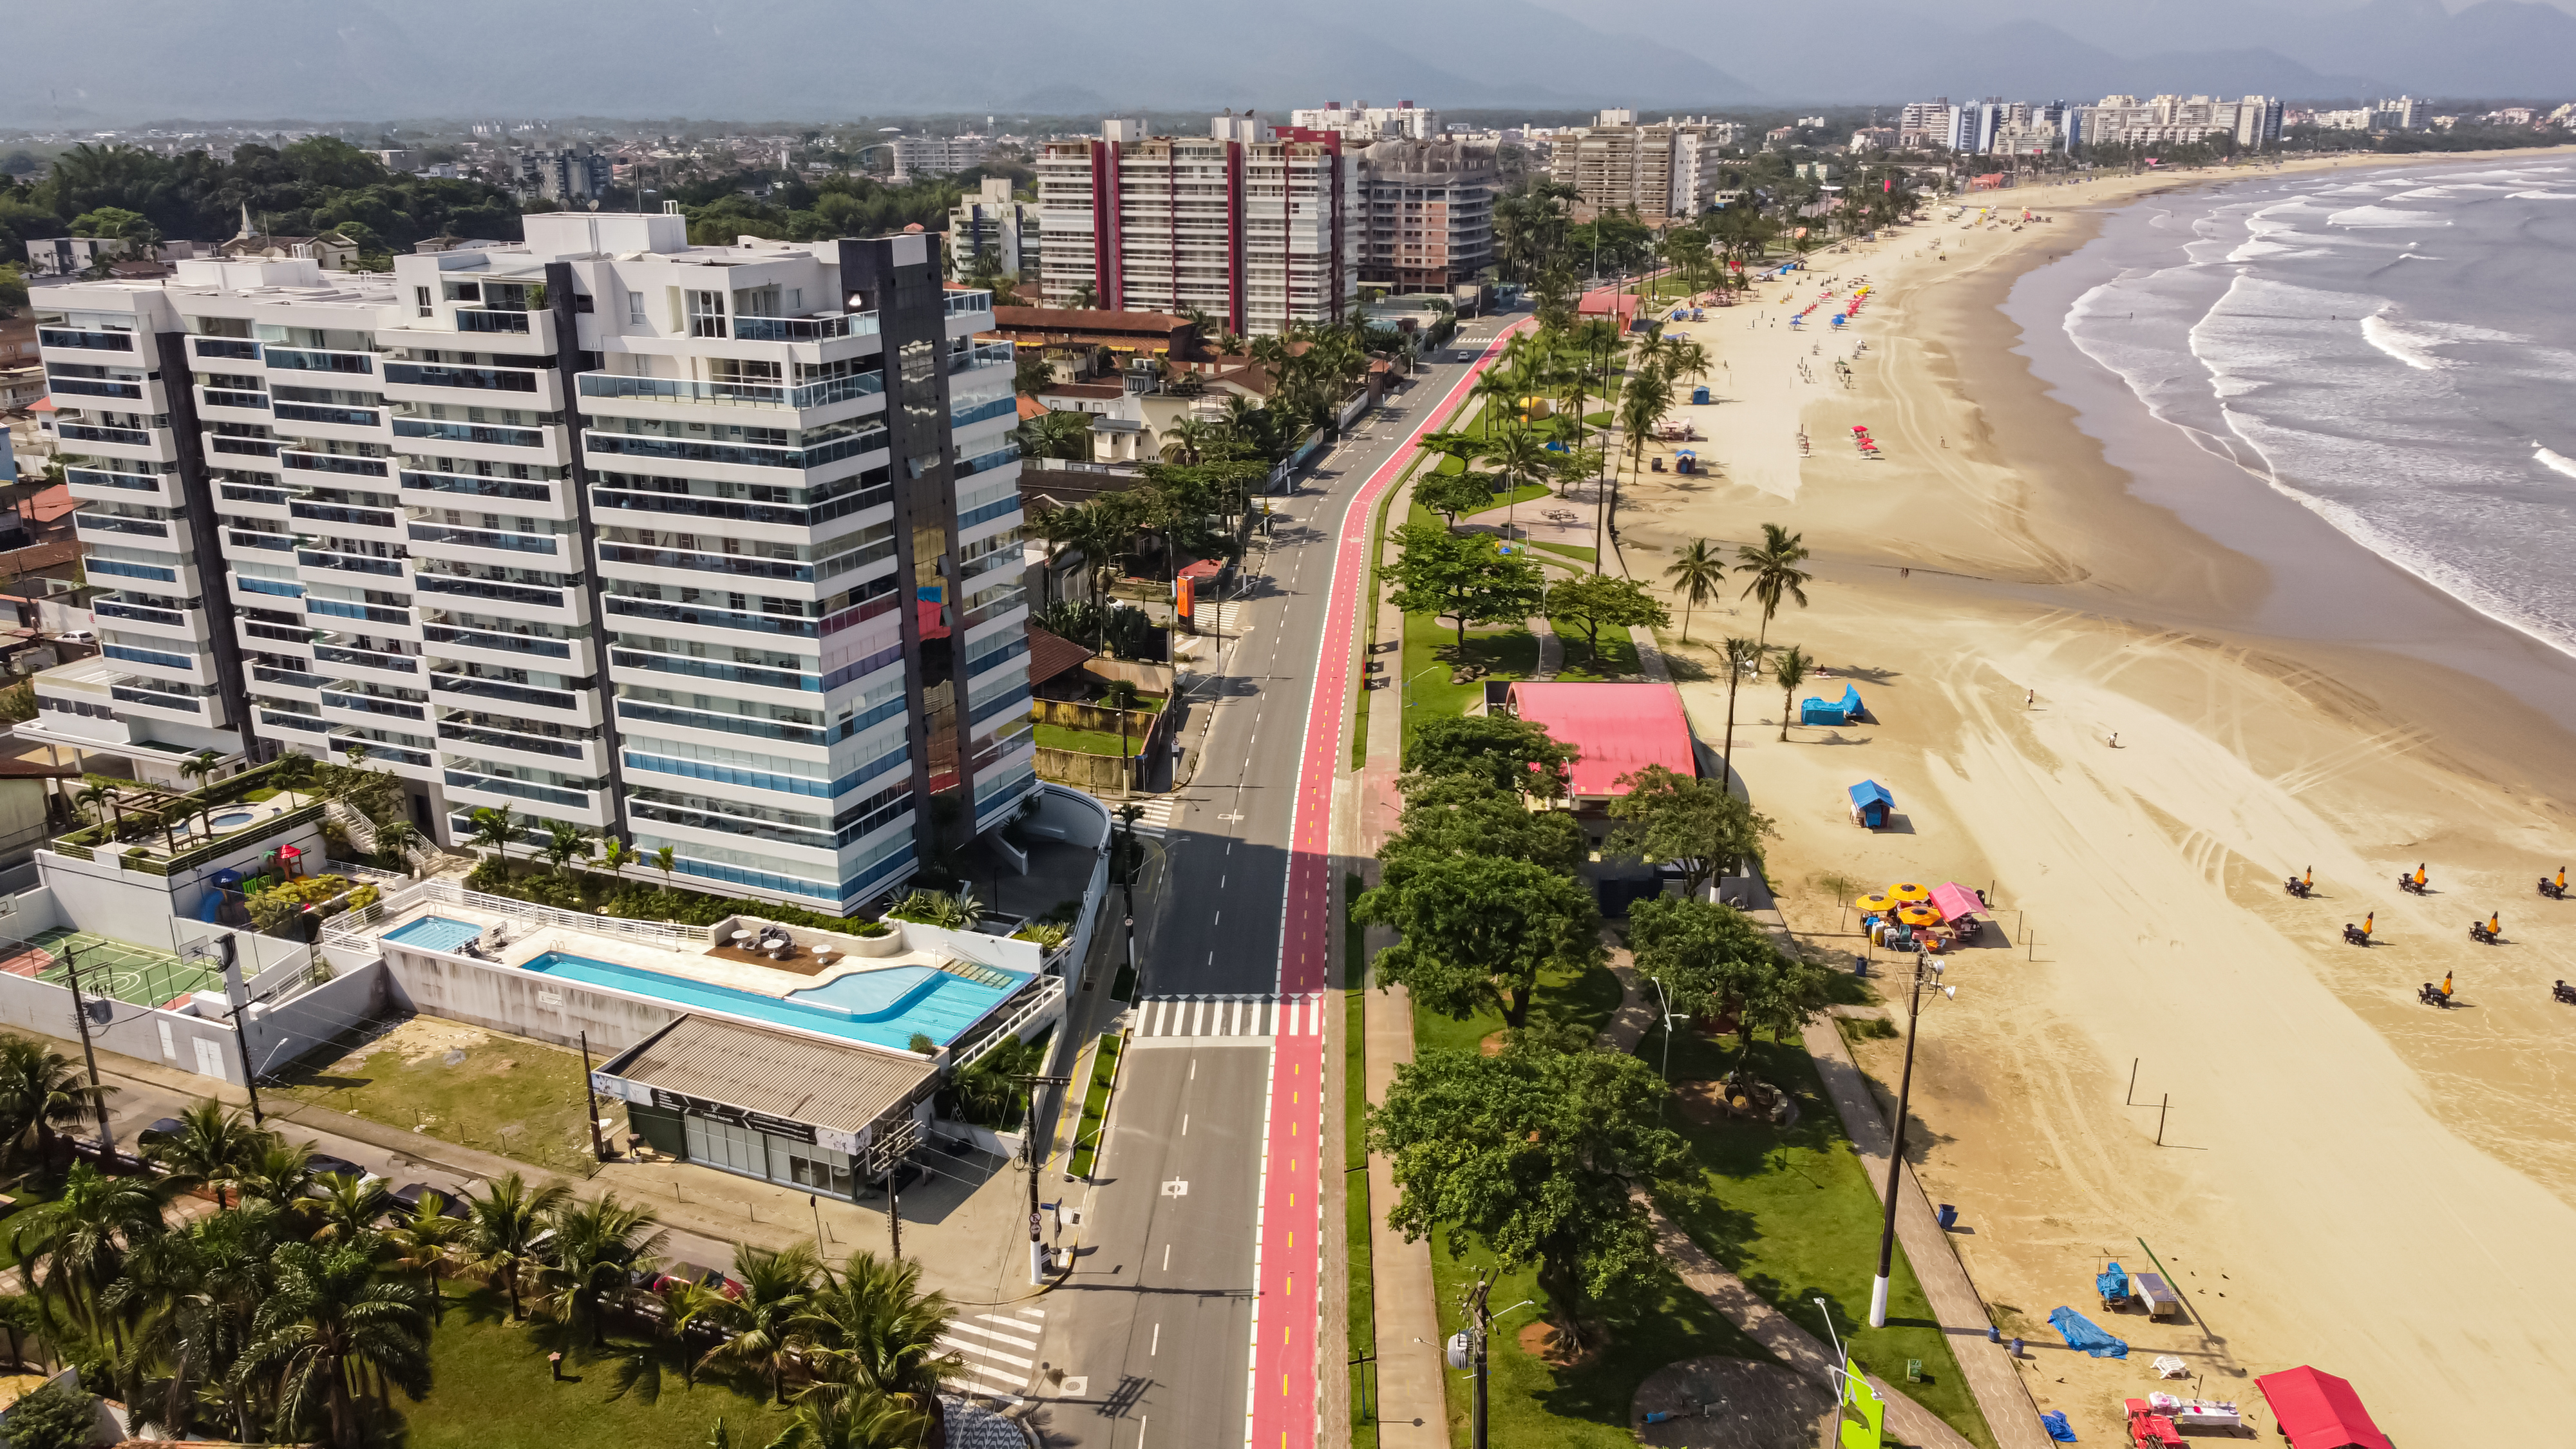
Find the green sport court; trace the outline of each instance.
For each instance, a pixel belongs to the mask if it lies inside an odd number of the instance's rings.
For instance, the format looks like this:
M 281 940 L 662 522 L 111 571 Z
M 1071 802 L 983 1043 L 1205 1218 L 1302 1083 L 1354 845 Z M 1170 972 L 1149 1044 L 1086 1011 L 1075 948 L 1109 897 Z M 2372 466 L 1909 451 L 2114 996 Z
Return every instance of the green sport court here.
M 169 952 L 59 926 L 42 932 L 29 941 L 0 943 L 0 971 L 67 985 L 66 954 L 79 969 L 81 990 L 138 1005 L 163 1007 L 198 990 L 223 990 L 220 968 L 188 962 Z

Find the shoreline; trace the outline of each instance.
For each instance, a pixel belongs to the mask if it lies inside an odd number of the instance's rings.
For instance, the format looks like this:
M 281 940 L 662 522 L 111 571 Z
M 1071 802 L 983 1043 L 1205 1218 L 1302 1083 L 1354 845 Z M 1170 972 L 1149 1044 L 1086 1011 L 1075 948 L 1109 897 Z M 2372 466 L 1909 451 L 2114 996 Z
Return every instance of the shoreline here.
M 2085 268 L 2048 266 L 2081 251 L 2112 208 L 2235 179 L 2220 173 L 1995 194 L 2056 220 L 2020 231 L 1936 218 L 1869 247 L 1811 257 L 1812 275 L 1687 330 L 1725 358 L 1726 403 L 1690 410 L 1724 476 L 1634 478 L 1623 530 L 1629 572 L 1649 581 L 1689 538 L 1748 541 L 1766 520 L 1805 533 L 1817 581 L 1769 626 L 1770 643 L 1804 647 L 1863 691 L 1868 725 L 1780 731 L 1781 691 L 1757 685 L 1737 700 L 1733 760 L 1780 833 L 1766 864 L 1792 924 L 1823 930 L 1839 912 L 1818 876 L 1988 883 L 2007 912 L 1993 944 L 1949 961 L 1961 998 L 1925 1013 L 1914 1080 L 1922 1181 L 1973 1229 L 1954 1240 L 2004 1327 L 2034 1341 L 2032 1393 L 2087 1435 L 2120 1433 L 2119 1402 L 2153 1386 L 2145 1360 L 2175 1352 L 2205 1376 L 2204 1391 L 2259 1406 L 2249 1376 L 2308 1361 L 2352 1379 L 2384 1428 L 2406 1443 L 2544 1435 L 2546 1399 L 2576 1388 L 2509 1265 L 2559 1252 L 2576 1229 L 2576 1122 L 2560 1103 L 2576 1054 L 2546 982 L 2576 972 L 2530 879 L 2570 854 L 2568 736 L 2544 706 L 2563 656 L 2380 558 L 2259 478 L 2197 449 L 2031 312 L 2052 284 L 2075 296 Z M 2058 1302 L 2084 1307 L 2098 1257 L 2132 1255 L 2145 1242 L 2169 1268 L 2193 1313 L 2185 1325 L 2107 1322 L 2134 1346 L 2129 1363 L 2063 1354 L 2043 1321 Z M 1849 386 L 1809 381 L 1826 346 L 1775 322 L 1839 271 L 1878 288 L 1851 330 L 1870 343 Z M 1731 591 L 1662 647 L 1706 671 L 1715 639 L 1762 623 Z M 1866 775 L 1895 790 L 1896 827 L 1861 833 L 1844 818 L 1842 788 Z M 1703 681 L 1681 686 L 1704 739 L 1725 729 L 1726 688 Z M 2473 1012 L 2436 1012 L 2413 1001 L 2414 984 L 2456 971 Z M 1788 481 L 1775 472 L 1784 411 L 1816 442 Z M 2502 906 L 2508 947 L 2471 946 L 2460 918 Z M 2481 162 L 2447 154 L 2297 168 L 2325 172 Z M 2438 894 L 2400 897 L 2385 882 L 2429 856 Z M 2334 925 L 2375 909 L 2380 948 L 2342 946 Z M 1862 1042 L 1862 1065 L 1892 1083 L 1896 1043 Z M 2279 880 L 2313 865 L 2320 899 L 2289 900 Z M 1886 453 L 1865 461 L 1841 437 L 1868 425 Z M 2429 1233 L 2466 1255 L 2422 1253 Z M 2164 1146 L 2156 1103 L 2174 1104 Z

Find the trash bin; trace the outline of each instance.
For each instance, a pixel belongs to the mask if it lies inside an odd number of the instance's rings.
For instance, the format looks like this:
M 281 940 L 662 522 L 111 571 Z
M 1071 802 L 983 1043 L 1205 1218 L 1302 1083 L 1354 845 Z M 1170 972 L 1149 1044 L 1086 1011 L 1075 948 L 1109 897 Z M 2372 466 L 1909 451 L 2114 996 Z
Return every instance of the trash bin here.
M 1937 1219 L 1939 1225 L 1945 1232 L 1956 1226 L 1958 1212 L 1954 1205 L 1944 1203 L 1939 1205 Z
M 1869 960 L 1865 953 L 1855 953 L 1854 958 L 1853 974 L 1857 977 L 1866 977 L 1868 973 Z
M 2010 1340 L 2010 1356 L 2018 1361 L 2023 1355 L 2024 1340 L 2018 1336 Z

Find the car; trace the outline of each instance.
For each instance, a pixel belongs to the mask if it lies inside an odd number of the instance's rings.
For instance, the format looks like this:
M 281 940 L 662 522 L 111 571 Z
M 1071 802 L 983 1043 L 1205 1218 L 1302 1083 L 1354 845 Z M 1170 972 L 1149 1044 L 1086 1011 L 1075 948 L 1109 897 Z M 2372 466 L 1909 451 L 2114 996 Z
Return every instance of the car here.
M 354 1177 L 361 1183 L 383 1180 L 379 1175 L 351 1161 L 331 1154 L 315 1152 L 307 1160 L 315 1176 L 344 1175 Z M 318 1182 L 315 1190 L 321 1191 Z
M 462 1202 L 465 1195 L 461 1188 L 441 1188 L 418 1181 L 394 1189 L 388 1196 L 407 1211 L 416 1211 L 423 1197 L 434 1194 L 440 1198 L 439 1216 L 463 1221 L 467 1214 Z

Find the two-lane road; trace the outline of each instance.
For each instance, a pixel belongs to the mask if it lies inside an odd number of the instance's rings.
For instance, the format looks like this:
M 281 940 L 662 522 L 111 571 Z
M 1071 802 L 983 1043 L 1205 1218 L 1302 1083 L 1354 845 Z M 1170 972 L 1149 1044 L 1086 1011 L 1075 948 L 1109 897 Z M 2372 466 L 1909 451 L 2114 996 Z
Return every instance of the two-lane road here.
M 1449 415 L 1492 354 L 1497 323 L 1475 323 L 1399 402 L 1368 419 L 1304 490 L 1286 500 L 1216 668 L 1194 688 L 1192 709 L 1211 710 L 1189 779 L 1165 815 L 1151 897 L 1137 902 L 1143 1002 L 1094 1186 L 1067 1185 L 1066 1202 L 1084 1205 L 1083 1254 L 1065 1288 L 1051 1297 L 1041 1360 L 1068 1378 L 1037 1419 L 1048 1444 L 1115 1449 L 1146 1445 L 1313 1445 L 1316 1433 L 1319 1136 L 1325 1102 L 1323 1008 L 1328 989 L 1331 786 L 1347 744 L 1352 652 L 1371 509 L 1401 472 L 1416 439 Z

